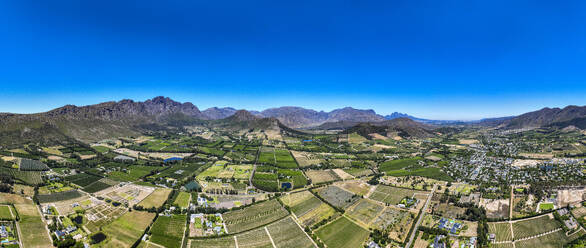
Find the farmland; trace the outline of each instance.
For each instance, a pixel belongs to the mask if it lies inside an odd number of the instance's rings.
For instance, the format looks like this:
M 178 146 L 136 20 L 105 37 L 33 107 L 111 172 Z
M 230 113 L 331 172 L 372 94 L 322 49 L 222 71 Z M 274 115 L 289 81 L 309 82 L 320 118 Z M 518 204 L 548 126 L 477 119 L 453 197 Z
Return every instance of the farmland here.
M 329 247 L 352 248 L 358 247 L 362 247 L 362 243 L 365 241 L 368 236 L 368 231 L 344 217 L 341 217 L 325 226 L 322 227 L 316 231 L 318 237 Z
M 273 248 L 272 244 L 266 231 L 264 228 L 257 228 L 259 229 L 252 230 L 239 235 L 236 235 L 236 239 L 238 243 L 238 248 Z
M 227 236 L 225 237 L 216 238 L 202 239 L 191 239 L 189 242 L 189 247 L 194 248 L 199 248 L 203 247 L 210 248 L 234 248 L 236 247 L 235 243 L 235 239 L 231 236 Z
M 307 226 L 310 226 L 324 219 L 326 219 L 334 215 L 335 210 L 328 205 L 329 204 L 324 203 L 316 197 L 309 191 L 301 191 L 303 192 L 294 193 L 283 196 L 281 199 L 284 204 L 290 207 L 292 212 L 295 214 L 301 223 Z
M 62 201 L 74 199 L 82 196 L 82 195 L 79 191 L 75 190 L 68 190 L 70 191 L 65 191 L 44 195 L 38 195 L 37 197 L 40 203 L 54 202 L 58 201 Z
M 351 193 L 336 186 L 328 186 L 321 188 L 317 189 L 316 191 L 324 200 L 328 202 L 334 206 L 341 208 L 345 208 L 351 205 L 358 200 L 358 196 Z
M 274 242 L 276 247 L 289 248 L 305 248 L 314 247 L 312 240 L 308 237 L 305 233 L 295 222 L 292 217 L 288 217 L 267 226 L 266 229 L 272 238 Z
M 140 206 L 147 209 L 150 208 L 157 208 L 163 205 L 163 204 L 168 198 L 172 190 L 170 189 L 158 188 L 152 193 L 144 199 L 139 203 L 137 204 Z
M 519 221 L 513 222 L 513 231 L 515 239 L 521 239 L 533 236 L 553 230 L 560 227 L 559 223 L 554 219 L 547 215 L 543 216 L 526 220 Z
M 305 173 L 311 180 L 313 184 L 317 184 L 334 181 L 341 180 L 332 170 L 307 170 L 309 171 L 305 171 Z
M 0 205 L 0 220 L 14 220 L 15 218 L 15 217 L 12 211 L 14 211 L 10 208 L 13 208 L 9 205 Z
M 399 204 L 402 199 L 406 197 L 413 197 L 413 195 L 417 193 L 422 193 L 424 194 L 428 192 L 409 189 L 393 187 L 389 186 L 382 185 L 378 185 L 374 193 L 370 197 L 370 199 L 385 203 L 394 205 Z
M 505 222 L 500 222 L 502 223 L 488 223 L 488 227 L 489 227 L 488 231 L 495 234 L 496 240 L 497 242 L 504 241 L 511 241 L 512 239 L 511 225 L 510 224 Z
M 157 218 L 150 231 L 151 235 L 151 242 L 162 245 L 166 247 L 173 248 L 177 248 L 181 247 L 181 243 L 183 236 L 185 225 L 187 219 L 186 215 L 174 215 L 170 216 L 160 216 Z
M 368 227 L 370 223 L 375 219 L 384 208 L 385 207 L 378 204 L 373 201 L 366 199 L 361 199 L 353 206 L 349 208 L 346 212 L 349 218 L 351 218 L 356 221 L 362 223 L 366 227 Z
M 229 233 L 236 233 L 253 229 L 257 227 L 282 218 L 288 215 L 288 213 L 280 204 L 277 200 L 270 200 L 260 203 L 258 203 L 240 210 L 231 211 L 226 213 L 223 215 L 226 225 L 226 227 Z
M 173 205 L 176 205 L 182 208 L 187 208 L 189 205 L 191 194 L 190 194 L 186 192 L 179 192 L 173 202 Z
M 135 211 L 128 212 L 107 225 L 103 226 L 103 231 L 109 239 L 99 244 L 103 247 L 129 247 L 137 241 L 142 235 L 144 231 L 152 221 L 155 216 L 154 213 Z

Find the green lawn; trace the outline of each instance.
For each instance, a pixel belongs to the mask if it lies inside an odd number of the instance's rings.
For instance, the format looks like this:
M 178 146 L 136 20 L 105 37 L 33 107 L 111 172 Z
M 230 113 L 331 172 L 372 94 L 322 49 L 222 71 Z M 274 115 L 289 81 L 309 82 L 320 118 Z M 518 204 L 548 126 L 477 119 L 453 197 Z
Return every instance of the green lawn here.
M 545 211 L 554 209 L 554 204 L 552 203 L 541 203 L 540 206 L 540 210 L 544 210 Z

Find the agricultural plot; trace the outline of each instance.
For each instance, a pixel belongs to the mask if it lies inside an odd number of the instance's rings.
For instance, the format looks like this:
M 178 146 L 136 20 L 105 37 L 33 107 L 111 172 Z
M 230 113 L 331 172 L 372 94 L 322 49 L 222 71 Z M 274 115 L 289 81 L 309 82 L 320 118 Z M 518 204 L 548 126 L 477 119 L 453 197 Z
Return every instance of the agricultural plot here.
M 280 150 L 276 149 L 275 152 L 276 166 L 280 168 L 289 169 L 298 168 L 298 166 L 294 159 L 288 150 Z
M 15 218 L 15 216 L 12 211 L 13 211 L 11 206 L 9 205 L 0 205 L 0 220 L 14 220 Z
M 369 227 L 371 222 L 380 214 L 384 207 L 378 204 L 371 200 L 365 199 L 360 199 L 356 204 L 351 207 L 347 209 L 346 213 L 348 217 L 358 222 L 363 224 L 364 227 Z
M 11 176 L 18 180 L 22 181 L 24 183 L 33 185 L 37 185 L 42 183 L 43 182 L 40 171 L 22 171 L 17 169 L 2 167 L 0 167 L 0 174 L 6 174 Z
M 395 205 L 400 203 L 403 198 L 407 197 L 413 197 L 417 193 L 422 193 L 424 194 L 428 192 L 409 189 L 393 187 L 384 185 L 378 185 L 373 193 L 371 194 L 370 199 L 389 204 Z
M 150 230 L 151 236 L 150 241 L 154 243 L 162 245 L 166 247 L 173 248 L 177 248 L 181 247 L 181 240 L 182 242 L 187 216 L 185 215 L 174 215 L 170 216 L 160 216 L 158 217 Z
M 413 158 L 409 158 L 392 160 L 384 162 L 381 164 L 379 166 L 380 171 L 386 172 L 403 169 L 408 167 L 418 165 L 416 164 L 423 159 L 419 157 L 415 157 Z
M 209 177 L 210 178 L 221 178 L 228 179 L 232 178 L 240 180 L 248 180 L 249 176 L 252 171 L 253 167 L 252 165 L 229 165 L 225 166 L 219 165 L 214 165 L 202 172 L 202 173 L 198 174 L 197 179 L 204 180 Z
M 134 165 L 128 167 L 125 172 L 123 171 L 113 171 L 108 174 L 108 178 L 112 179 L 113 180 L 124 182 L 130 182 L 135 181 L 143 177 L 148 175 L 154 171 L 163 169 L 162 167 L 156 166 L 140 166 Z
M 140 239 L 146 229 L 152 221 L 156 213 L 152 213 L 140 211 L 133 211 L 126 213 L 117 219 L 102 228 L 103 233 L 108 237 L 106 241 L 100 243 L 100 246 L 105 247 L 131 247 L 136 241 Z
M 320 228 L 316 232 L 317 236 L 329 247 L 344 248 L 351 248 L 362 247 L 363 243 L 368 238 L 369 232 L 358 225 L 349 220 L 345 217 L 342 217 Z
M 317 154 L 308 152 L 291 151 L 291 152 L 295 159 L 299 164 L 299 167 L 303 168 L 306 167 L 310 167 L 308 166 L 323 164 L 324 162 L 323 158 Z
M 193 239 L 189 240 L 189 245 L 187 245 L 191 248 L 203 248 L 201 247 L 210 248 L 236 248 L 235 240 L 233 236 L 227 236 L 218 238 L 200 239 Z
M 152 187 L 138 185 L 134 184 L 125 184 L 123 185 L 118 185 L 98 192 L 96 195 L 119 203 L 126 204 L 131 207 L 137 204 L 142 201 L 152 193 L 156 190 Z
M 416 214 L 409 212 L 405 210 L 401 210 L 389 207 L 387 207 L 372 221 L 371 227 L 381 230 L 389 230 L 389 237 L 394 240 L 401 242 L 404 242 L 411 227 L 415 223 Z
M 255 187 L 262 190 L 269 191 L 278 191 L 279 188 L 278 175 L 271 173 L 266 173 L 256 172 L 253 176 L 252 182 Z
M 340 188 L 336 186 L 330 186 L 332 185 L 326 187 L 315 190 L 324 200 L 328 202 L 334 206 L 341 208 L 345 208 L 351 205 L 360 198 L 360 197 Z
M 302 224 L 306 226 L 310 226 L 324 219 L 326 219 L 335 214 L 335 210 L 328 205 L 329 204 L 324 203 L 316 197 L 309 191 L 303 191 L 296 193 L 290 194 L 282 197 L 281 200 L 285 205 L 289 206 L 291 210 Z
M 167 177 L 179 180 L 181 180 L 194 174 L 198 169 L 204 165 L 204 164 L 197 163 L 193 163 L 181 162 L 183 163 L 178 163 L 173 165 L 172 167 L 165 170 L 161 172 L 158 176 L 163 177 Z
M 317 184 L 334 181 L 341 180 L 336 173 L 331 170 L 309 170 L 304 172 L 308 176 L 308 178 L 311 179 L 312 184 Z
M 157 208 L 161 207 L 168 198 L 170 193 L 172 192 L 172 189 L 162 188 L 157 188 L 157 189 L 141 201 L 138 205 L 146 209 L 153 208 L 151 207 Z
M 223 216 L 228 233 L 236 233 L 253 229 L 263 225 L 282 218 L 288 215 L 288 212 L 281 206 L 277 200 L 271 200 L 260 203 L 238 210 L 226 212 Z
M 37 160 L 28 159 L 22 158 L 24 159 L 20 159 L 19 165 L 19 169 L 22 171 L 45 171 L 49 170 L 49 167 L 45 164 Z
M 82 195 L 79 191 L 75 190 L 68 190 L 70 191 L 65 191 L 53 193 L 51 194 L 41 195 L 37 195 L 37 199 L 38 199 L 40 203 L 63 201 L 74 199 L 82 196 Z
M 273 248 L 272 244 L 268 235 L 264 228 L 259 228 L 254 230 L 243 233 L 245 234 L 236 235 L 236 238 L 239 248 Z
M 349 191 L 355 194 L 365 196 L 369 191 L 371 187 L 371 186 L 364 182 L 353 180 L 355 181 L 350 181 L 338 182 L 334 183 L 334 185 Z
M 520 248 L 532 248 L 536 247 L 545 248 L 555 248 L 564 247 L 564 245 L 579 237 L 579 235 L 567 237 L 562 230 L 555 232 L 551 233 L 535 238 L 522 241 L 515 242 L 515 247 Z M 581 235 L 584 235 L 584 232 L 582 231 Z
M 102 227 L 107 225 L 115 220 L 127 212 L 127 209 L 122 207 L 114 207 L 109 204 L 99 204 L 101 205 L 96 205 L 90 208 L 85 210 L 85 217 L 86 221 L 84 225 L 89 231 L 93 233 L 99 231 Z
M 101 179 L 101 177 L 95 175 L 84 173 L 80 173 L 75 175 L 65 177 L 66 180 L 81 187 L 84 187 L 89 185 Z
M 345 168 L 344 171 L 353 176 L 358 177 L 368 176 L 374 174 L 374 173 L 371 169 L 365 168 Z
M 117 184 L 119 183 L 110 179 L 104 178 L 103 178 L 90 184 L 84 187 L 83 190 L 89 193 L 93 193 L 101 191 Z
M 513 231 L 515 239 L 521 239 L 533 236 L 553 230 L 559 228 L 560 224 L 554 219 L 548 215 L 543 216 L 514 222 L 513 225 Z
M 40 213 L 36 205 L 33 205 L 31 201 L 27 203 L 15 203 L 14 205 L 18 213 L 20 218 L 19 223 L 20 229 L 22 236 L 20 239 L 24 247 L 49 247 L 52 242 L 47 231 L 45 223 L 42 221 Z
M 307 235 L 295 222 L 292 217 L 288 217 L 276 222 L 271 224 L 266 227 L 267 232 L 270 234 L 276 247 L 281 248 L 304 248 L 315 247 L 311 239 Z
M 512 236 L 511 227 L 510 223 L 504 222 L 501 222 L 497 223 L 488 223 L 488 232 L 491 233 L 495 234 L 495 239 L 497 242 L 504 241 L 510 241 L 512 240 Z
M 190 205 L 189 204 L 191 198 L 191 194 L 182 191 L 178 193 L 173 202 L 173 205 L 176 205 L 180 207 L 181 208 L 186 208 Z

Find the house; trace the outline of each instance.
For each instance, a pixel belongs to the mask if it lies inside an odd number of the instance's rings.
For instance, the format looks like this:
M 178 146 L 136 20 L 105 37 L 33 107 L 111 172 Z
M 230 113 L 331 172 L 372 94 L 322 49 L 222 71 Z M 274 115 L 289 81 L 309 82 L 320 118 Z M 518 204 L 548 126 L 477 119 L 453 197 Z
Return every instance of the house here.
M 207 205 L 207 200 L 206 198 L 200 197 L 198 195 L 197 201 L 198 205 L 205 205 L 203 204 Z
M 445 243 L 441 242 L 441 239 L 445 237 L 444 235 L 437 235 L 434 240 L 433 247 L 434 248 L 446 248 L 446 247 Z
M 373 241 L 372 241 L 368 244 L 368 248 L 380 248 L 380 246 L 376 243 Z
M 0 237 L 2 238 L 6 238 L 8 237 L 8 233 L 6 227 L 7 226 L 1 225 L 0 228 Z
M 572 217 L 568 218 L 570 219 L 564 221 L 565 226 L 569 229 L 572 230 L 578 228 L 578 224 L 576 220 Z

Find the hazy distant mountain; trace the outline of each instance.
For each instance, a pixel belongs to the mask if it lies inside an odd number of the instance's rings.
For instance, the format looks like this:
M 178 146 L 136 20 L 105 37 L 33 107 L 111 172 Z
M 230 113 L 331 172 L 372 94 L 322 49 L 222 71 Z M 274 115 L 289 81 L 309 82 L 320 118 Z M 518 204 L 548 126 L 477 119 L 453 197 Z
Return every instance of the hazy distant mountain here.
M 429 137 L 433 137 L 433 131 L 434 127 L 421 123 L 415 121 L 409 118 L 405 117 L 401 117 L 387 120 L 381 122 L 369 123 L 360 123 L 343 131 L 345 133 L 353 133 L 355 132 L 365 137 L 370 139 L 369 134 L 376 133 L 387 136 L 390 133 L 396 133 L 400 136 L 405 138 L 412 137 L 422 138 Z
M 258 113 L 259 116 L 268 117 L 274 117 L 280 120 L 285 125 L 296 128 L 312 127 L 320 125 L 324 123 L 341 121 L 358 122 L 372 122 L 383 121 L 384 117 L 378 115 L 372 110 L 361 110 L 348 107 L 340 109 L 336 109 L 330 112 L 319 111 L 297 107 L 286 106 L 288 107 L 271 108 Z
M 223 119 L 233 115 L 237 110 L 233 108 L 229 107 L 222 108 L 212 107 L 202 111 L 203 115 L 207 117 L 207 119 L 215 120 L 218 119 Z
M 555 123 L 569 123 L 574 119 L 586 117 L 586 106 L 575 106 L 571 105 L 573 106 L 568 106 L 562 109 L 558 108 L 544 108 L 540 110 L 527 113 L 518 116 L 504 122 L 505 128 L 531 128 L 555 125 Z

